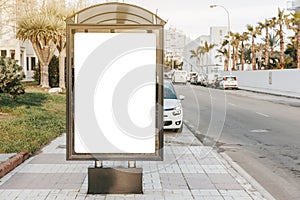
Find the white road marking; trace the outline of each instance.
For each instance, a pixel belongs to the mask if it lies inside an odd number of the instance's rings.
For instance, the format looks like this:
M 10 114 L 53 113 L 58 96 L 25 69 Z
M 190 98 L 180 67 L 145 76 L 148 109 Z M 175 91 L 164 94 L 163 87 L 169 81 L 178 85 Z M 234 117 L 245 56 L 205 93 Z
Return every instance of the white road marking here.
M 228 103 L 228 105 L 232 106 L 236 106 L 236 105 L 232 103 Z
M 255 130 L 250 130 L 250 132 L 257 133 L 261 133 L 270 132 L 268 130 L 262 129 L 253 129 Z
M 256 113 L 256 114 L 266 117 L 271 117 L 268 115 L 263 113 L 257 112 Z

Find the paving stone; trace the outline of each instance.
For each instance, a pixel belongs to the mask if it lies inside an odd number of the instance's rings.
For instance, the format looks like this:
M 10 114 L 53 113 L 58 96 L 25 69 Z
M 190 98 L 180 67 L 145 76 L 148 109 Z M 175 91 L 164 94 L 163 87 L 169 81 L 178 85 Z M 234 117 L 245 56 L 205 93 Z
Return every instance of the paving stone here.
M 206 174 L 185 174 L 185 178 L 188 184 L 190 189 L 215 189 L 215 187 Z
M 32 164 L 93 164 L 93 162 L 89 161 L 67 161 L 66 159 L 66 155 L 64 154 L 52 154 L 49 153 L 45 154 L 39 154 L 39 155 L 34 157 L 29 163 Z
M 165 174 L 164 173 L 160 174 L 160 175 L 162 187 L 164 189 L 188 189 L 186 182 L 183 177 L 182 174 Z
M 70 173 L 66 174 L 56 173 L 46 173 L 42 174 L 32 173 L 18 173 L 13 176 L 6 182 L 2 185 L 1 184 L 0 189 L 80 189 L 81 186 L 86 175 L 87 174 L 81 173 Z

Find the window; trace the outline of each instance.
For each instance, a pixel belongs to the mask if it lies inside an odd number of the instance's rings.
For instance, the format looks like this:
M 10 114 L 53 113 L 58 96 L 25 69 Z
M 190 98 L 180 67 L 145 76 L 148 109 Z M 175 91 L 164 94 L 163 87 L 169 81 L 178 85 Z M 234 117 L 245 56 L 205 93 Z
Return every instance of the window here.
M 15 50 L 10 50 L 10 55 L 11 59 L 15 59 Z
M 35 70 L 36 60 L 36 58 L 35 57 L 31 57 L 31 70 Z
M 26 68 L 28 72 L 29 70 L 29 57 L 26 57 Z
M 5 50 L 1 50 L 1 57 L 6 57 L 7 55 L 7 51 Z

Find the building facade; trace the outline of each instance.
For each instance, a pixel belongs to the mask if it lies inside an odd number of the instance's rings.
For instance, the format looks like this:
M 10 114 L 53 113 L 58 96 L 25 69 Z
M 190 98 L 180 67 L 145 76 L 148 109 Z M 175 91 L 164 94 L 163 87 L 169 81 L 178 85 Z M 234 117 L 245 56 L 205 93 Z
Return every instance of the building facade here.
M 219 26 L 217 27 L 210 27 L 210 34 L 208 35 L 202 35 L 195 39 L 196 40 L 191 41 L 185 46 L 183 54 L 184 59 L 183 62 L 183 69 L 187 70 L 188 71 L 194 71 L 202 73 L 212 72 L 213 71 L 220 70 L 224 70 L 224 62 L 225 58 L 221 56 L 218 56 L 218 51 L 217 51 L 221 46 L 225 37 L 227 34 L 227 27 Z M 207 53 L 203 53 L 200 57 L 200 61 L 196 61 L 196 58 L 190 57 L 192 56 L 191 51 L 192 50 L 196 51 L 196 49 L 200 46 L 204 47 L 205 43 L 209 44 L 207 45 L 214 44 L 214 48 Z
M 184 32 L 176 28 L 171 26 L 169 29 L 165 30 L 164 39 L 164 49 L 165 59 L 167 59 L 169 61 L 173 60 L 173 61 L 178 63 L 182 62 L 182 58 L 184 50 L 184 46 L 185 48 L 187 38 Z
M 13 59 L 17 60 L 18 65 L 22 67 L 25 74 L 25 81 L 32 81 L 33 79 L 35 65 L 36 65 L 38 61 L 31 44 L 28 40 L 24 42 L 17 39 L 16 38 L 17 17 L 19 16 L 19 13 L 25 12 L 24 8 L 27 8 L 25 4 L 29 2 L 15 0 L 7 0 L 0 8 L 0 57 L 9 57 Z

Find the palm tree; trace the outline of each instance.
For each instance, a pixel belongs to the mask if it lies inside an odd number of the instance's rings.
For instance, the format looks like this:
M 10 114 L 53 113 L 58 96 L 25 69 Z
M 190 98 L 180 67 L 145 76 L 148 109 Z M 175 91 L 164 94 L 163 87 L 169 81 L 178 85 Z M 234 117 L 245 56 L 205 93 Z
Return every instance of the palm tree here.
M 256 64 L 255 49 L 255 39 L 257 34 L 260 34 L 260 29 L 258 27 L 254 27 L 251 25 L 247 25 L 247 29 L 249 32 L 250 37 L 251 35 L 251 42 L 252 40 L 251 45 L 253 46 L 251 46 L 252 62 L 251 61 L 252 65 L 252 70 L 256 70 Z
M 283 69 L 284 69 L 284 37 L 283 26 L 288 18 L 288 15 L 284 15 L 284 9 L 282 10 L 281 11 L 278 7 L 278 13 L 276 21 L 276 24 L 279 25 L 279 29 L 275 31 L 277 32 L 275 33 L 279 36 L 280 44 L 280 68 Z
M 262 58 L 265 47 L 265 45 L 261 43 L 258 43 L 255 48 L 255 49 L 257 53 L 258 65 L 258 69 L 262 69 Z
M 232 69 L 235 70 L 237 69 L 238 59 L 238 52 L 239 54 L 238 50 L 241 37 L 242 36 L 238 33 L 231 33 L 232 38 L 231 43 L 233 47 L 233 64 Z
M 217 49 L 218 54 L 214 57 L 217 58 L 221 58 L 225 57 L 224 64 L 224 71 L 228 71 L 228 52 L 226 48 L 222 48 L 222 47 L 219 49 Z
M 190 50 L 191 55 L 190 58 L 196 58 L 196 66 L 198 69 L 199 71 L 200 65 L 199 67 L 200 63 L 200 59 L 203 53 L 204 53 L 203 48 L 203 46 L 199 46 L 195 49 L 197 50 Z M 203 65 L 202 67 L 202 73 L 203 71 Z
M 269 42 L 270 54 L 270 58 L 272 58 L 274 53 L 274 49 L 278 46 L 279 42 L 279 39 L 277 35 L 274 35 L 274 33 L 269 33 L 268 40 L 269 40 L 268 44 Z M 262 38 L 263 41 L 266 42 L 265 39 L 266 38 Z
M 297 46 L 297 68 L 300 68 L 300 11 L 298 11 L 293 14 L 289 14 L 291 15 L 285 19 L 285 23 L 288 29 L 289 29 L 293 30 L 296 36 Z
M 57 17 L 50 14 L 49 10 L 45 9 L 34 13 L 29 13 L 20 18 L 18 22 L 17 33 L 16 37 L 19 39 L 24 41 L 28 39 L 32 44 L 34 50 L 39 60 L 41 67 L 41 86 L 47 88 L 49 87 L 48 66 L 53 56 L 57 46 L 57 42 L 59 41 L 60 36 L 64 34 L 64 22 L 60 20 L 57 20 Z
M 209 44 L 206 40 L 203 47 L 203 50 L 206 55 L 206 72 L 208 75 L 208 55 L 212 49 L 217 45 L 213 44 Z
M 243 32 L 240 37 L 241 45 L 241 59 L 242 71 L 244 71 L 245 59 L 245 47 L 244 42 L 248 40 L 249 38 L 248 34 L 247 32 Z
M 219 54 L 215 56 L 216 58 L 219 57 L 225 57 L 224 66 L 224 71 L 228 71 L 229 67 L 229 61 L 228 63 L 229 59 L 228 50 L 226 48 L 228 45 L 229 42 L 226 38 L 222 43 L 220 49 L 217 50 L 217 51 Z
M 67 9 L 64 1 L 60 1 L 56 2 L 54 1 L 53 3 L 48 5 L 48 7 L 50 14 L 56 16 L 58 21 L 60 21 L 64 26 L 64 30 L 62 34 L 60 34 L 57 43 L 57 50 L 59 54 L 58 56 L 59 60 L 59 87 L 61 88 L 65 88 L 65 66 L 66 46 L 66 28 L 65 19 L 69 17 L 74 11 Z
M 260 22 L 258 23 L 261 30 L 264 29 L 265 29 L 265 66 L 268 67 L 269 61 L 269 28 L 273 28 L 275 25 L 275 19 L 276 19 L 274 16 L 273 18 L 268 20 L 266 18 L 265 23 Z

